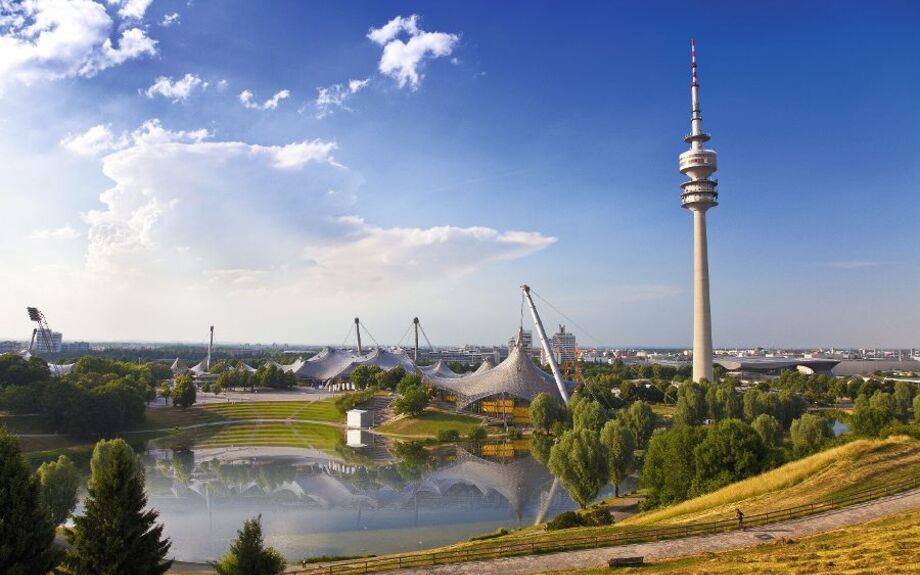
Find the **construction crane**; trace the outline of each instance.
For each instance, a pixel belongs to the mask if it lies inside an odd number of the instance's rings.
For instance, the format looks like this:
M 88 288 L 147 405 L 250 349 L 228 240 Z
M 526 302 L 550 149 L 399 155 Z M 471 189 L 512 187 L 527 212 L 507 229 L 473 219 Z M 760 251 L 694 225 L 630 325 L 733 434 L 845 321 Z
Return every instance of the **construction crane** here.
M 37 324 L 38 328 L 34 328 L 28 352 L 33 353 L 36 337 L 40 337 L 45 351 L 49 352 L 53 351 L 52 332 L 43 313 L 36 307 L 27 307 L 29 319 Z

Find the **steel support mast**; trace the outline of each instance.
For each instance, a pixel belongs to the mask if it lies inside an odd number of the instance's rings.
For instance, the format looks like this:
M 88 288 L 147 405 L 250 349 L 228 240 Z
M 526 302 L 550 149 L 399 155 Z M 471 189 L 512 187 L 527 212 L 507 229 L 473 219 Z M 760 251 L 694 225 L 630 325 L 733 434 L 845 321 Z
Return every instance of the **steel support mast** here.
M 357 316 L 354 320 L 356 333 L 357 351 L 358 356 L 363 355 L 362 348 L 360 328 L 360 321 Z
M 419 355 L 419 321 L 418 317 L 413 318 L 414 332 L 414 360 L 417 364 Z
M 547 338 L 544 328 L 530 293 L 530 287 L 526 284 L 521 286 L 522 291 L 528 303 L 536 329 L 544 351 L 549 361 L 551 369 L 559 391 L 565 405 L 569 404 L 569 397 L 565 387 L 561 372 L 550 345 Z

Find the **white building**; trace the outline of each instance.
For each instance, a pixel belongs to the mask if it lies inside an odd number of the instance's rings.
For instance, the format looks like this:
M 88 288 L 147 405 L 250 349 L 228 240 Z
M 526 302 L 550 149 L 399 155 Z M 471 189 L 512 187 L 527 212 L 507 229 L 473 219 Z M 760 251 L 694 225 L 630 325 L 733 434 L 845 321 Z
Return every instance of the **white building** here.
M 35 339 L 32 351 L 37 354 L 46 353 L 56 353 L 62 351 L 62 333 L 43 329 L 37 329 L 35 333 Z
M 524 351 L 529 353 L 533 348 L 533 338 L 532 331 L 528 330 L 523 330 L 520 335 L 523 344 L 522 346 Z M 518 343 L 519 335 L 517 334 L 509 339 L 508 344 L 509 349 L 517 347 Z
M 566 331 L 565 325 L 559 325 L 559 331 L 552 336 L 551 345 L 554 357 L 557 363 L 574 362 L 577 358 L 577 344 L 575 335 Z M 544 350 L 541 354 L 541 361 L 545 364 L 549 363 Z

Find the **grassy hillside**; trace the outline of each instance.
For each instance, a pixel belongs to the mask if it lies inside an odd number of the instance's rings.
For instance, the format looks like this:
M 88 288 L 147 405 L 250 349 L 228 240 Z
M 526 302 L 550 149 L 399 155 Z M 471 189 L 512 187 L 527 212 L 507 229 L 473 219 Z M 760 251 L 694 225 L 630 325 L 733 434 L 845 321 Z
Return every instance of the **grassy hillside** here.
M 920 554 L 920 510 L 914 510 L 871 522 L 795 541 L 786 539 L 751 549 L 699 556 L 651 564 L 641 568 L 616 569 L 617 573 L 658 573 L 676 575 L 702 575 L 772 573 L 827 573 L 902 574 L 919 572 L 916 562 Z M 610 569 L 599 569 L 559 572 L 553 575 L 598 575 L 610 573 Z
M 378 431 L 387 434 L 418 437 L 435 437 L 440 430 L 456 430 L 465 435 L 481 425 L 482 421 L 478 418 L 465 415 L 430 410 L 426 410 L 419 416 L 414 418 L 408 417 L 399 418 L 379 427 Z
M 291 419 L 304 421 L 308 420 L 328 422 L 344 421 L 344 417 L 335 406 L 333 397 L 322 400 L 310 402 L 298 401 L 269 401 L 209 404 L 193 410 L 218 415 L 223 418 L 232 420 L 249 419 Z
M 731 518 L 736 506 L 748 515 L 820 501 L 830 497 L 846 495 L 854 490 L 872 487 L 907 477 L 911 474 L 920 474 L 920 441 L 905 437 L 894 437 L 884 440 L 858 440 L 785 465 L 779 468 L 731 485 L 714 492 L 661 510 L 640 514 L 620 522 L 619 526 L 657 525 Z

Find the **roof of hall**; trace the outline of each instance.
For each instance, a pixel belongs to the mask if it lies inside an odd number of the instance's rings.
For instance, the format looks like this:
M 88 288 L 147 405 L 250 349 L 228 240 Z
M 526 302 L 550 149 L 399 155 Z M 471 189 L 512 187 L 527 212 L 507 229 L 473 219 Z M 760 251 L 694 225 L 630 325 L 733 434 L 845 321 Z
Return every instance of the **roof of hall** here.
M 839 360 L 818 358 L 813 359 L 805 358 L 781 357 L 735 357 L 731 358 L 717 359 L 713 361 L 730 371 L 763 371 L 788 368 L 794 368 L 798 366 L 804 366 L 809 368 L 828 371 L 838 364 Z
M 529 401 L 542 391 L 556 397 L 560 397 L 554 378 L 535 365 L 529 356 L 521 350 L 518 345 L 511 349 L 508 358 L 490 370 L 463 377 L 428 377 L 434 386 L 455 393 L 458 407 L 463 407 L 481 399 L 503 393 Z

